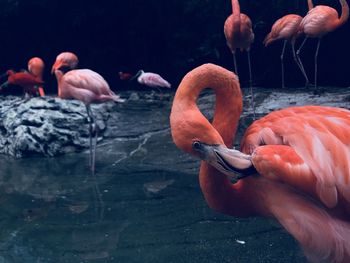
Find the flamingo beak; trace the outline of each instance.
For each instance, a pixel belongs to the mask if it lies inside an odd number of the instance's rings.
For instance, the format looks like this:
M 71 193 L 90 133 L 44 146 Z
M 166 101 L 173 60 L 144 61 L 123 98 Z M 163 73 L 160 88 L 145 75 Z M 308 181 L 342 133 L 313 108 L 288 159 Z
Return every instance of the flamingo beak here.
M 201 159 L 207 162 L 218 170 L 226 175 L 230 178 L 232 182 L 236 182 L 241 179 L 247 176 L 257 174 L 257 172 L 251 161 L 251 156 L 243 153 L 237 150 L 230 149 L 223 145 L 209 145 L 198 141 L 194 141 L 192 145 L 193 150 L 197 153 Z

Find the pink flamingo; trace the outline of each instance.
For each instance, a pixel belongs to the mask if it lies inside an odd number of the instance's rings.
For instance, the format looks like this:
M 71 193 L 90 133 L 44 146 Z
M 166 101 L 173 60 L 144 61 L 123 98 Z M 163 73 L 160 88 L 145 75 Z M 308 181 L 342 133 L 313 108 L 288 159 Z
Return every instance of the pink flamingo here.
M 58 96 L 63 99 L 76 99 L 81 101 L 85 104 L 89 121 L 90 143 L 90 165 L 93 175 L 95 171 L 95 161 L 97 138 L 97 132 L 94 117 L 90 105 L 92 103 L 100 103 L 108 101 L 123 102 L 125 101 L 111 91 L 108 84 L 100 74 L 88 69 L 74 69 L 78 64 L 78 60 L 75 54 L 68 52 L 64 52 L 57 57 L 52 69 L 52 71 L 56 76 L 58 84 Z M 66 73 L 63 72 L 72 69 Z M 94 141 L 92 138 L 94 134 Z
M 238 75 L 237 63 L 235 53 L 238 48 L 242 51 L 244 50 L 247 51 L 249 72 L 249 81 L 251 101 L 251 106 L 253 110 L 253 115 L 255 120 L 255 113 L 254 100 L 252 86 L 252 77 L 250 55 L 250 47 L 254 40 L 254 34 L 252 28 L 252 23 L 250 19 L 246 14 L 240 13 L 240 6 L 238 0 L 231 0 L 232 6 L 232 13 L 226 20 L 224 26 L 224 32 L 226 39 L 227 44 L 229 48 L 233 55 L 234 65 L 235 69 L 235 73 Z
M 235 74 L 218 66 L 207 64 L 194 69 L 184 77 L 177 90 L 173 103 L 170 117 L 171 131 L 174 143 L 182 150 L 202 159 L 199 175 L 200 187 L 209 206 L 216 211 L 236 217 L 259 216 L 275 218 L 301 245 L 308 259 L 313 262 L 323 262 L 346 263 L 350 262 L 350 120 L 350 111 L 338 108 L 315 106 L 293 107 L 273 112 L 253 123 L 247 130 L 242 141 L 242 152 L 231 149 L 242 110 L 242 96 L 239 83 Z M 210 87 L 215 91 L 216 101 L 214 117 L 211 123 L 204 117 L 196 104 L 199 95 L 206 87 Z M 234 180 L 232 185 L 230 177 Z
M 315 87 L 317 87 L 317 61 L 321 38 L 328 33 L 335 30 L 342 25 L 348 20 L 349 12 L 349 7 L 346 0 L 339 0 L 342 7 L 342 12 L 340 18 L 338 17 L 338 13 L 335 9 L 328 6 L 323 5 L 319 5 L 311 9 L 307 14 L 302 20 L 299 28 L 300 32 L 306 34 L 305 38 L 296 53 L 299 61 L 301 63 L 300 56 L 299 58 L 300 52 L 306 41 L 309 37 L 314 38 L 318 38 L 318 41 L 315 54 L 315 58 L 314 62 L 315 64 L 315 70 L 314 75 Z M 308 0 L 308 3 L 312 1 Z

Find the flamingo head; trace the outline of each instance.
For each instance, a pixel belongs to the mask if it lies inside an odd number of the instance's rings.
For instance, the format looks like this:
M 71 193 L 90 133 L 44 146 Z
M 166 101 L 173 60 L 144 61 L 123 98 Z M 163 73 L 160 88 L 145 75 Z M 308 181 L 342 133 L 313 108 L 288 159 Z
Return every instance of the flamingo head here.
M 33 75 L 38 77 L 42 77 L 45 65 L 42 59 L 38 57 L 32 57 L 28 62 L 28 71 L 33 74 Z
M 192 148 L 194 152 L 197 152 L 197 154 L 201 159 L 205 161 L 230 178 L 232 182 L 237 182 L 238 180 L 250 175 L 256 174 L 257 173 L 253 165 L 251 160 L 251 156 L 234 149 L 228 149 L 225 145 L 217 144 L 210 145 L 199 141 L 194 141 L 192 144 Z
M 79 61 L 77 56 L 73 53 L 69 52 L 64 52 L 58 55 L 54 64 L 52 67 L 52 73 L 55 73 L 56 70 L 60 70 L 61 71 L 66 72 L 70 70 L 75 69 L 77 66 Z

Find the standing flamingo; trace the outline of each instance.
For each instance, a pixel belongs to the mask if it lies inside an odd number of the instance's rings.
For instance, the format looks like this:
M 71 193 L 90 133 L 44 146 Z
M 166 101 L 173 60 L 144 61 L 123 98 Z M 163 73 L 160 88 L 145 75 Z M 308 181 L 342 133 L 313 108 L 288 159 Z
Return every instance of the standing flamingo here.
M 100 74 L 88 69 L 81 69 L 71 70 L 64 74 L 64 72 L 77 66 L 78 62 L 77 56 L 74 54 L 69 52 L 65 52 L 56 57 L 56 61 L 52 68 L 52 71 L 56 76 L 58 84 L 58 96 L 63 99 L 76 99 L 81 101 L 85 104 L 89 121 L 90 143 L 90 164 L 92 173 L 95 174 L 95 161 L 97 138 L 97 132 L 94 117 L 90 105 L 92 103 L 101 103 L 107 101 L 123 102 L 124 100 L 111 91 L 108 84 Z M 94 134 L 94 143 L 92 138 Z
M 143 70 L 139 70 L 133 77 L 130 73 L 120 72 L 119 71 L 119 76 L 121 80 L 132 80 L 136 78 L 138 82 L 142 85 L 145 85 L 152 88 L 164 87 L 165 88 L 171 88 L 171 84 L 166 80 L 163 78 L 158 74 L 150 72 L 144 72 Z
M 240 6 L 238 0 L 231 0 L 232 8 L 232 13 L 226 20 L 224 26 L 224 32 L 226 39 L 227 45 L 232 53 L 233 57 L 235 72 L 238 75 L 237 63 L 235 53 L 238 48 L 242 51 L 244 50 L 247 52 L 249 72 L 249 81 L 251 101 L 251 106 L 253 110 L 253 115 L 255 120 L 255 110 L 253 93 L 252 84 L 252 77 L 250 55 L 250 47 L 254 40 L 254 34 L 252 28 L 252 23 L 250 19 L 246 14 L 240 13 Z
M 38 57 L 32 57 L 28 62 L 28 71 L 35 76 L 41 78 L 39 79 L 43 79 L 43 76 L 45 65 L 42 59 Z M 44 88 L 41 86 L 38 87 L 38 92 L 40 96 L 45 96 Z
M 340 18 L 338 17 L 338 13 L 335 9 L 328 6 L 323 5 L 319 5 L 311 9 L 307 14 L 302 20 L 300 24 L 299 30 L 306 35 L 306 36 L 301 45 L 297 51 L 296 54 L 300 63 L 301 61 L 299 56 L 300 52 L 306 41 L 309 37 L 314 38 L 318 38 L 318 41 L 315 54 L 315 61 L 314 59 L 315 66 L 314 79 L 315 83 L 315 87 L 317 87 L 317 61 L 321 38 L 328 33 L 335 30 L 342 25 L 348 20 L 349 12 L 349 7 L 346 0 L 339 0 L 342 7 L 342 12 Z M 312 0 L 308 0 L 309 2 Z
M 242 97 L 238 79 L 232 72 L 211 64 L 205 64 L 188 73 L 181 82 L 174 99 L 170 117 L 171 131 L 174 143 L 181 149 L 204 160 L 201 164 L 199 176 L 200 186 L 208 205 L 213 209 L 232 216 L 261 216 L 275 218 L 301 245 L 308 259 L 312 262 L 332 262 L 343 263 L 350 262 L 350 145 L 350 111 L 338 108 L 315 106 L 294 107 L 273 112 L 253 123 L 246 132 L 242 142 L 242 152 L 231 149 L 242 109 Z M 200 92 L 209 86 L 216 92 L 216 102 L 214 117 L 212 124 L 203 116 L 196 104 Z M 233 185 L 229 176 L 236 181 Z
M 302 20 L 302 16 L 295 14 L 288 14 L 277 20 L 273 25 L 271 31 L 264 40 L 265 47 L 275 41 L 280 39 L 284 39 L 284 42 L 281 55 L 281 62 L 282 84 L 282 88 L 285 88 L 284 69 L 284 64 L 283 62 L 286 45 L 289 41 L 291 44 L 293 56 L 296 63 L 300 69 L 306 81 L 306 85 L 308 85 L 309 81 L 305 71 L 303 67 L 299 62 L 296 56 L 295 48 L 295 44 L 296 40 L 300 35 L 299 26 Z M 313 5 L 309 6 L 309 10 L 313 7 L 311 6 Z

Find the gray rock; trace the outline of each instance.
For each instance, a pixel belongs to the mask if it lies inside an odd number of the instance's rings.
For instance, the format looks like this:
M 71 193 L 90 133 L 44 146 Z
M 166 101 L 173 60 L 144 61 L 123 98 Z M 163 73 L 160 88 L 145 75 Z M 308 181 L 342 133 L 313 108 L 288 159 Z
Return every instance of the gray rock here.
M 26 102 L 16 97 L 0 97 L 0 153 L 17 157 L 23 157 L 36 155 L 50 157 L 71 152 L 77 152 L 86 149 L 89 145 L 88 123 L 85 106 L 81 102 L 74 100 L 62 100 L 58 98 L 47 97 L 41 98 L 34 98 Z M 147 149 L 148 143 L 153 142 L 157 145 L 172 143 L 169 134 L 169 117 L 173 93 L 138 92 L 123 92 L 121 96 L 129 99 L 124 103 L 118 104 L 111 102 L 91 105 L 99 131 L 99 142 L 105 140 L 103 145 L 112 144 L 120 145 L 120 141 L 130 146 L 136 141 L 145 146 L 131 154 L 141 154 L 143 149 Z M 315 91 L 305 89 L 285 90 L 276 90 L 255 88 L 256 112 L 259 117 L 264 116 L 271 111 L 291 106 L 308 105 L 312 104 L 317 105 L 343 107 L 347 108 L 349 104 L 348 90 L 344 88 L 324 88 L 320 94 L 315 94 Z M 213 104 L 215 100 L 213 93 L 209 91 L 205 91 L 198 100 L 199 106 L 205 116 L 211 119 L 213 112 Z M 236 145 L 247 127 L 252 121 L 252 112 L 249 106 L 249 101 L 245 96 L 244 101 L 244 110 L 236 138 Z M 150 149 L 144 157 L 146 159 L 158 153 Z M 106 147 L 102 147 L 105 153 L 109 152 Z M 243 90 L 244 95 L 249 93 Z

